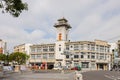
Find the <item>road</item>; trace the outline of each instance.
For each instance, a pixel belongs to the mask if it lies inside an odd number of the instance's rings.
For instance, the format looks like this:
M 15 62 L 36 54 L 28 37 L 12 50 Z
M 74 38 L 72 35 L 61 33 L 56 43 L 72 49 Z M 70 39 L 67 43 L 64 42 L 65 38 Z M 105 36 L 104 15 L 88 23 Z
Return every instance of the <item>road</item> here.
M 102 71 L 91 71 L 82 73 L 83 75 L 83 80 L 120 80 L 120 71 L 104 71 L 100 70 Z
M 74 80 L 74 76 L 72 75 L 74 75 L 74 71 L 70 71 L 63 73 L 60 72 L 62 71 L 45 71 L 33 72 L 29 71 L 29 72 L 18 73 L 14 73 L 8 74 L 4 77 L 0 79 L 1 80 Z
M 75 72 L 76 71 L 66 71 L 63 73 L 62 73 L 59 71 L 45 71 L 33 72 L 29 71 L 27 72 L 19 73 L 15 73 L 7 74 L 4 76 L 0 78 L 0 80 L 74 80 Z M 83 80 L 120 80 L 120 72 L 118 71 L 89 71 L 81 73 L 83 74 Z

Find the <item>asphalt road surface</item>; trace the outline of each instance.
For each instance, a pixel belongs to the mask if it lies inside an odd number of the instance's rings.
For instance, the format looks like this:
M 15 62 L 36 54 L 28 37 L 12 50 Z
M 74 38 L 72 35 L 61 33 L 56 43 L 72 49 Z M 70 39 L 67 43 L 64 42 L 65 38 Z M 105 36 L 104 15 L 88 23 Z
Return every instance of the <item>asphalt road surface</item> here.
M 16 73 L 6 74 L 5 77 L 1 77 L 0 80 L 74 80 L 74 71 L 72 71 L 68 72 L 70 71 L 63 73 L 60 71 L 42 71 L 34 72 L 28 71 L 30 72 Z
M 83 80 L 120 80 L 120 71 L 104 71 L 100 70 L 102 71 L 90 71 L 82 73 L 83 75 Z
M 70 71 L 62 73 L 59 71 L 55 72 L 57 71 L 41 71 L 35 72 L 27 71 L 29 72 L 17 73 L 13 73 L 7 74 L 0 78 L 0 80 L 72 80 L 76 79 L 74 78 L 75 74 L 75 71 Z M 89 71 L 81 73 L 83 74 L 83 80 L 120 80 L 120 71 L 104 71 L 100 70 L 102 71 Z

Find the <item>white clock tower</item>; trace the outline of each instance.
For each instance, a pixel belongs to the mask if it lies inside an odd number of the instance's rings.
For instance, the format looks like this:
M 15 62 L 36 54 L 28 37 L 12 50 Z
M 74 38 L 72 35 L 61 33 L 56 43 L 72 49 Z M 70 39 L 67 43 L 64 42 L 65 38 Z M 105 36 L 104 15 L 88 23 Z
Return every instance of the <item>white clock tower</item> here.
M 72 27 L 66 22 L 68 22 L 65 18 L 61 18 L 60 20 L 59 18 L 57 24 L 56 22 L 54 26 L 57 30 L 56 40 L 57 38 L 57 40 L 55 44 L 55 58 L 56 60 L 55 65 L 64 66 L 65 66 L 65 55 L 62 55 L 63 51 L 64 53 L 65 47 L 65 42 L 69 41 L 68 40 L 68 35 L 69 29 Z
M 56 36 L 57 40 L 58 41 L 67 41 L 68 39 L 68 35 L 69 29 L 72 27 L 67 23 L 68 21 L 63 17 L 62 19 L 58 19 L 58 24 L 57 22 L 54 26 L 57 30 L 57 38 Z

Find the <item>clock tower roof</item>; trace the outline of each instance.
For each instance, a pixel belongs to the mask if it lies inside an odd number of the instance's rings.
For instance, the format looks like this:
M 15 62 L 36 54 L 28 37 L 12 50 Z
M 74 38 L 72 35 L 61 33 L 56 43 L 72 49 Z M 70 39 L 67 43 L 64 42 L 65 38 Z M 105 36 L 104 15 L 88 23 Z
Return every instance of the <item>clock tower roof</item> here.
M 55 28 L 60 27 L 66 27 L 68 29 L 73 27 L 69 26 L 71 25 L 67 23 L 69 21 L 63 17 L 64 18 L 58 19 L 58 23 L 55 23 L 54 27 L 57 27 Z

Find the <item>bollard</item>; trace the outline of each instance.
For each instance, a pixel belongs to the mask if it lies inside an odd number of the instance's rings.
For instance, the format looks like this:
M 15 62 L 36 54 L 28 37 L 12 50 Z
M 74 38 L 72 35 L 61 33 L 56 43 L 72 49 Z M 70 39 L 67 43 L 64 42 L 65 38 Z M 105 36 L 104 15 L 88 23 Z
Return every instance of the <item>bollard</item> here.
M 76 70 L 75 75 L 75 80 L 83 80 L 82 74 L 77 72 Z

